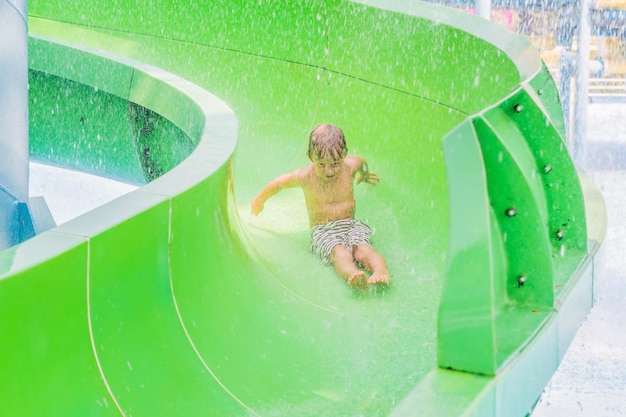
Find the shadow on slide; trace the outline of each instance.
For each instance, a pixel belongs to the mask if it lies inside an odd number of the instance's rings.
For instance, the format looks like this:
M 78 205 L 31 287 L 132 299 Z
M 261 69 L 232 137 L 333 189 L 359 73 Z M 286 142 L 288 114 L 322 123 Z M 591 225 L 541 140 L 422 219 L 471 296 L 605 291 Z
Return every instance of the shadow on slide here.
M 603 238 L 606 221 L 599 192 L 581 176 L 583 186 L 562 142 L 563 122 L 555 86 L 530 42 L 497 26 L 454 10 L 413 1 L 399 2 L 290 1 L 177 3 L 132 1 L 113 5 L 108 0 L 74 2 L 30 1 L 30 138 L 32 159 L 143 185 L 138 190 L 0 254 L 0 394 L 2 415 L 194 415 L 247 416 L 524 415 L 534 404 L 591 304 L 591 264 Z M 308 222 L 300 190 L 286 190 L 269 201 L 260 217 L 251 216 L 249 201 L 270 179 L 306 164 L 307 133 L 321 121 L 338 125 L 346 134 L 349 152 L 364 156 L 382 181 L 376 186 L 356 186 L 357 216 L 374 229 L 374 245 L 387 259 L 395 284 L 387 289 L 351 290 L 310 252 Z M 558 309 L 568 305 L 569 326 L 562 325 Z

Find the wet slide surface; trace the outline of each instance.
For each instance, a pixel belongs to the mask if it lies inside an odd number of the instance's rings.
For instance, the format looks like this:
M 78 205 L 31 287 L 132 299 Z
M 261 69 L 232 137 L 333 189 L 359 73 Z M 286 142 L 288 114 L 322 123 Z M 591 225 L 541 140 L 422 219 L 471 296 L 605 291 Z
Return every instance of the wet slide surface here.
M 94 0 L 57 9 L 38 2 L 31 5 L 30 35 L 109 53 L 166 69 L 216 95 L 232 109 L 238 120 L 237 150 L 213 176 L 219 186 L 190 189 L 180 198 L 189 203 L 187 212 L 174 215 L 178 224 L 193 224 L 191 234 L 212 236 L 205 246 L 188 245 L 166 227 L 141 228 L 129 222 L 113 226 L 125 235 L 172 245 L 174 253 L 157 257 L 137 250 L 103 273 L 90 275 L 87 281 L 89 336 L 97 361 L 89 367 L 103 376 L 109 399 L 92 401 L 85 387 L 84 410 L 96 404 L 103 413 L 134 415 L 380 416 L 389 414 L 437 363 L 437 315 L 447 256 L 449 207 L 441 138 L 470 114 L 495 101 L 520 82 L 521 76 L 511 61 L 490 44 L 451 27 L 423 19 L 344 2 L 313 3 L 301 6 L 286 2 L 270 6 L 211 5 L 201 10 L 194 5 L 164 10 L 154 5 L 111 10 Z M 357 216 L 374 230 L 374 245 L 387 259 L 394 283 L 390 288 L 350 289 L 309 251 L 309 227 L 301 191 L 288 189 L 271 199 L 260 216 L 251 216 L 249 202 L 269 180 L 307 164 L 306 149 L 310 129 L 322 122 L 339 125 L 346 135 L 350 153 L 363 156 L 381 180 L 377 186 L 356 186 Z M 167 225 L 167 201 L 156 193 L 141 198 L 155 207 L 149 224 Z M 213 212 L 197 208 L 208 193 L 223 196 Z M 101 234 L 92 239 L 113 248 L 118 235 Z M 404 65 L 408 53 L 418 54 L 423 67 Z M 96 250 L 89 258 L 95 264 L 109 255 Z M 79 218 L 64 229 L 69 232 L 83 221 Z M 419 16 L 419 2 L 406 7 Z M 440 89 L 452 79 L 456 88 Z
M 412 96 L 316 67 L 131 34 L 106 32 L 107 37 L 120 37 L 144 50 L 159 48 L 159 58 L 187 66 L 184 77 L 194 78 L 232 107 L 240 123 L 238 142 L 233 164 L 234 202 L 230 221 L 241 225 L 226 229 L 218 246 L 231 247 L 231 251 L 220 250 L 213 261 L 220 264 L 217 275 L 199 271 L 187 282 L 179 284 L 177 276 L 171 276 L 175 294 L 177 285 L 195 288 L 193 294 L 177 301 L 183 318 L 188 317 L 188 332 L 206 367 L 241 406 L 234 414 L 278 415 L 383 415 L 389 412 L 436 363 L 436 315 L 445 259 L 447 208 L 441 150 L 433 130 L 451 128 L 458 120 L 448 116 L 449 110 Z M 271 199 L 257 219 L 250 214 L 249 202 L 270 179 L 308 163 L 306 152 L 308 133 L 320 121 L 340 125 L 347 136 L 349 152 L 364 156 L 382 180 L 378 186 L 356 186 L 357 216 L 374 229 L 374 244 L 388 260 L 395 284 L 386 290 L 353 291 L 310 251 L 309 225 L 301 191 L 289 189 Z M 119 370 L 110 375 L 102 368 L 122 409 L 131 408 L 141 415 L 157 414 L 164 404 L 135 400 L 133 389 L 141 389 L 141 381 L 129 391 L 117 381 Z M 413 119 L 434 111 L 447 115 L 444 127 L 427 120 L 414 127 Z M 137 341 L 115 341 L 138 350 L 151 349 L 142 324 Z M 108 313 L 112 305 L 92 304 L 92 316 Z M 191 351 L 198 373 L 208 372 Z M 83 32 L 81 27 L 65 26 L 63 33 Z M 143 301 L 150 295 L 142 291 L 136 298 Z M 134 312 L 121 310 L 119 320 Z M 122 366 L 138 370 L 131 360 Z M 31 32 L 37 32 L 38 20 L 33 21 Z M 207 398 L 208 409 L 217 405 Z M 198 404 L 189 404 L 190 410 L 198 410 Z M 157 364 L 152 377 L 159 378 Z M 194 59 L 184 58 L 192 50 Z

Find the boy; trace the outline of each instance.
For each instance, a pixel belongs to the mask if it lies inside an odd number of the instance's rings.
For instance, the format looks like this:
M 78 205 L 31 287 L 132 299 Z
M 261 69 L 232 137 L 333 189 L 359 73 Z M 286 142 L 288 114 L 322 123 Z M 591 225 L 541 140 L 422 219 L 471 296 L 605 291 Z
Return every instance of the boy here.
M 283 175 L 270 182 L 253 200 L 251 204 L 252 215 L 257 215 L 263 210 L 265 201 L 285 188 L 299 187 L 303 190 L 311 228 L 312 250 L 319 255 L 326 264 L 332 263 L 336 271 L 352 287 L 361 289 L 373 284 L 389 284 L 389 274 L 385 260 L 370 244 L 371 232 L 368 226 L 354 218 L 355 204 L 353 185 L 355 178 L 357 184 L 363 182 L 374 185 L 378 183 L 379 177 L 370 171 L 364 158 L 353 155 L 347 156 L 347 149 L 344 135 L 340 128 L 329 124 L 320 124 L 310 134 L 307 155 L 312 163 L 292 173 Z M 367 279 L 365 272 L 358 268 L 357 263 L 363 265 L 372 275 Z

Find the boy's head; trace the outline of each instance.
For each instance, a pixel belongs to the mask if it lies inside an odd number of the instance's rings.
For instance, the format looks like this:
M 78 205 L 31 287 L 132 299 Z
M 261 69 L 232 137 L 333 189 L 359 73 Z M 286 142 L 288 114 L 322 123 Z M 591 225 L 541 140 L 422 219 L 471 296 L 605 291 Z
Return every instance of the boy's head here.
M 309 147 L 307 153 L 308 157 L 311 159 L 329 158 L 333 160 L 339 160 L 344 158 L 347 154 L 347 148 L 344 135 L 342 131 L 339 127 L 329 124 L 320 124 L 314 128 L 309 137 Z

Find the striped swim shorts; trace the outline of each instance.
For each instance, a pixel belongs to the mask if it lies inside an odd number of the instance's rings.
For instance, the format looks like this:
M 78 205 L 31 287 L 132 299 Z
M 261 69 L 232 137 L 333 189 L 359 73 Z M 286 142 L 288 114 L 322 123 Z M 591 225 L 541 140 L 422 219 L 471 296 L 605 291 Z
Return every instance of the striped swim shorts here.
M 343 219 L 330 222 L 326 224 L 314 226 L 311 230 L 311 250 L 319 256 L 326 265 L 331 263 L 330 255 L 333 248 L 339 244 L 343 245 L 351 251 L 357 245 L 371 243 L 371 229 L 361 221 L 352 219 Z

